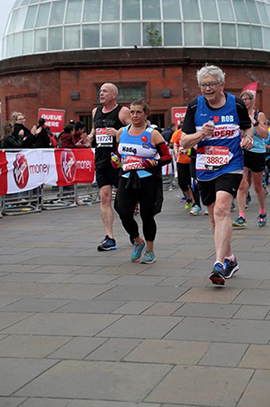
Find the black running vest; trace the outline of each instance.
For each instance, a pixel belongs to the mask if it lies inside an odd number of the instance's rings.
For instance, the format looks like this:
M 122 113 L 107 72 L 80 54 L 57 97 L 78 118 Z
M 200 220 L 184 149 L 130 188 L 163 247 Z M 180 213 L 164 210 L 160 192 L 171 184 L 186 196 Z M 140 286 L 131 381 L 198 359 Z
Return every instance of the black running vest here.
M 94 128 L 97 129 L 111 127 L 117 130 L 125 126 L 119 119 L 119 113 L 122 107 L 118 105 L 111 111 L 107 113 L 102 113 L 102 107 L 98 107 L 95 114 L 94 119 Z M 106 144 L 102 145 L 97 143 L 97 132 L 96 130 L 94 140 L 93 147 L 95 147 L 95 165 L 97 169 L 112 168 L 111 163 L 111 152 L 116 152 L 116 136 L 113 137 L 113 141 L 112 146 L 108 143 L 109 147 L 105 147 Z

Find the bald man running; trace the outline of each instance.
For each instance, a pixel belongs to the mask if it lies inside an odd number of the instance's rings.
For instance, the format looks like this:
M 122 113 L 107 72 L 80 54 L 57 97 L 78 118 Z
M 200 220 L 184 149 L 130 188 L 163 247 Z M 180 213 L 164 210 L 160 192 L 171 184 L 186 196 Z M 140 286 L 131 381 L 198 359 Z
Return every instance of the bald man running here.
M 93 127 L 91 133 L 91 146 L 95 148 L 95 156 L 96 178 L 100 193 L 100 210 L 106 236 L 97 248 L 98 251 L 109 251 L 117 248 L 113 233 L 113 228 L 114 214 L 112 204 L 112 186 L 118 187 L 119 169 L 114 169 L 111 164 L 111 153 L 116 151 L 116 134 L 119 129 L 131 123 L 130 112 L 127 107 L 117 105 L 118 87 L 112 83 L 105 83 L 101 86 L 99 95 L 101 106 L 93 109 L 92 116 Z

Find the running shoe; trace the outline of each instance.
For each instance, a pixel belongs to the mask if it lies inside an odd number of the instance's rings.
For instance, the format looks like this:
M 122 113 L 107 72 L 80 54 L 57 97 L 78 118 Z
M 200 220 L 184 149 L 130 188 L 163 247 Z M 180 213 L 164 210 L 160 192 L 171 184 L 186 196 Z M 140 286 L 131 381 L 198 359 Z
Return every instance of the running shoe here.
M 105 251 L 116 250 L 117 248 L 115 239 L 110 238 L 107 234 L 101 243 L 97 248 L 98 251 Z
M 234 222 L 233 220 L 232 226 L 238 228 L 245 228 L 247 225 L 246 219 L 241 216 L 239 216 Z
M 142 259 L 140 261 L 141 264 L 150 264 L 155 262 L 156 261 L 156 257 L 153 250 L 147 249 L 146 249 Z
M 189 213 L 190 215 L 197 216 L 202 210 L 199 206 L 195 204 L 194 206 L 193 204 L 193 206 Z
M 185 205 L 185 209 L 188 210 L 190 210 L 192 208 L 193 204 L 191 200 L 187 200 Z
M 222 263 L 218 262 L 214 264 L 214 266 L 213 271 L 210 273 L 209 278 L 213 284 L 218 285 L 225 285 L 225 280 L 224 271 Z
M 236 208 L 234 201 L 233 201 L 231 205 L 231 211 L 234 211 Z
M 224 263 L 224 270 L 223 272 L 225 279 L 230 279 L 239 269 L 238 263 L 237 263 L 235 255 L 234 254 L 234 258 L 235 259 L 231 260 L 225 258 Z
M 266 214 L 261 214 L 258 216 L 258 220 L 257 225 L 260 227 L 266 226 L 267 222 L 267 214 L 265 213 Z
M 206 206 L 204 213 L 205 216 L 208 216 L 209 215 L 208 210 L 208 209 Z
M 180 200 L 181 202 L 185 203 L 187 200 L 186 196 L 184 195 L 183 195 Z
M 140 244 L 136 242 L 135 241 L 134 246 L 131 255 L 131 261 L 134 262 L 138 261 L 141 258 L 142 252 L 145 246 L 145 242 L 143 240 L 141 244 Z

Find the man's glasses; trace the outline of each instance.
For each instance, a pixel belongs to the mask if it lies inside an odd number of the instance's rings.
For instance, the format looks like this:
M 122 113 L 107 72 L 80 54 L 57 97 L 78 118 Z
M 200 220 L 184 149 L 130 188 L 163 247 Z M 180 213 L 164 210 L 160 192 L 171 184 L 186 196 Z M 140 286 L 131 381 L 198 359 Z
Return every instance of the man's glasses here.
M 17 120 L 21 121 L 25 121 L 25 118 L 23 117 L 18 117 Z
M 252 99 L 248 97 L 249 98 L 241 98 L 244 102 L 249 100 L 253 100 Z
M 217 82 L 212 82 L 208 83 L 203 83 L 199 85 L 200 88 L 205 89 L 208 87 L 212 89 L 219 85 L 221 83 Z

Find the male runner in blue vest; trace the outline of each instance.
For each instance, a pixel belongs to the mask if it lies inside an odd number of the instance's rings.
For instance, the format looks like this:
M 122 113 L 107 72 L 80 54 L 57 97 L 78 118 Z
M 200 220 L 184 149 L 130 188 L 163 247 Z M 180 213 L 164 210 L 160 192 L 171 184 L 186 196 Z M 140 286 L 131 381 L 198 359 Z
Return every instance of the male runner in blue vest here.
M 196 166 L 198 183 L 203 204 L 207 206 L 213 229 L 216 253 L 216 260 L 212 271 L 209 277 L 213 284 L 224 285 L 226 278 L 230 278 L 239 268 L 235 256 L 232 252 L 230 243 L 232 231 L 230 210 L 232 201 L 236 196 L 243 172 L 243 154 L 242 149 L 251 149 L 253 141 L 253 133 L 249 116 L 243 101 L 230 94 L 224 93 L 225 73 L 218 67 L 210 65 L 202 68 L 197 72 L 197 79 L 202 95 L 192 101 L 188 107 L 182 131 L 181 145 L 185 148 L 190 148 L 197 145 L 197 155 Z

